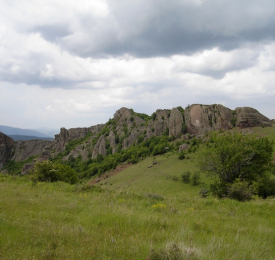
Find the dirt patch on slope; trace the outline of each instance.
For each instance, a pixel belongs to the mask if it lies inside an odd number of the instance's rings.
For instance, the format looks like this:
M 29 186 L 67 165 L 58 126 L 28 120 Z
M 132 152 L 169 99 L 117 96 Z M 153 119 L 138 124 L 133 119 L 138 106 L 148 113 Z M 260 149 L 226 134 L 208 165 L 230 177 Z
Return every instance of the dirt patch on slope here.
M 105 173 L 99 177 L 95 179 L 88 184 L 92 185 L 95 184 L 110 177 L 119 173 L 125 169 L 131 166 L 133 164 L 129 163 L 127 164 L 123 164 L 116 167 L 116 169 L 109 171 Z

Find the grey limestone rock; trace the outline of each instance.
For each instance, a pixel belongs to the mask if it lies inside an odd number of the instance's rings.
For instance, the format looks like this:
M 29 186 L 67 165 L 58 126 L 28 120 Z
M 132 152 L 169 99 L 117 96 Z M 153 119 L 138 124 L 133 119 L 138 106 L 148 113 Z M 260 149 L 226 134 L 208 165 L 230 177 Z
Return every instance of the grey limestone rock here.
M 196 104 L 187 107 L 184 112 L 185 122 L 187 126 L 187 132 L 191 134 L 203 134 L 210 131 L 214 130 L 225 129 L 231 129 L 233 126 L 231 122 L 233 115 L 231 110 L 221 105 L 202 105 Z
M 272 121 L 257 111 L 256 109 L 248 107 L 239 107 L 235 109 L 236 117 L 236 126 L 239 128 L 243 128 L 259 126 L 272 126 Z
M 177 108 L 173 108 L 171 111 L 170 117 L 169 120 L 169 136 L 175 135 L 173 136 L 177 137 L 180 137 L 182 133 L 182 129 L 183 123 L 184 123 L 182 114 Z

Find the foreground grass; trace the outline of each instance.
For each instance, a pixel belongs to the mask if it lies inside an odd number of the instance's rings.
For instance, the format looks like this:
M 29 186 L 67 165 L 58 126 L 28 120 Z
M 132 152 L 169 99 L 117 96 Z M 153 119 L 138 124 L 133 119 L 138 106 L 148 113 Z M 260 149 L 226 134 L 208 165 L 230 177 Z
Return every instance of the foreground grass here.
M 173 259 L 274 259 L 275 251 L 274 245 L 275 241 L 275 199 L 259 200 L 242 203 L 228 199 L 220 200 L 210 197 L 202 199 L 196 193 L 178 192 L 178 185 L 189 190 L 193 187 L 167 178 L 167 181 L 175 184 L 175 190 L 174 194 L 169 188 L 160 196 L 148 196 L 143 190 L 139 192 L 119 189 L 95 188 L 89 191 L 82 188 L 62 183 L 39 183 L 35 185 L 25 178 L 0 176 L 0 259 L 146 259 L 151 253 L 151 259 L 166 259 L 158 257 L 170 246 L 174 244 L 182 253 L 182 257 Z M 150 191 L 148 185 L 148 192 L 157 191 L 161 194 L 161 186 L 159 191 L 155 186 Z M 159 253 L 157 258 L 153 258 L 152 249 Z

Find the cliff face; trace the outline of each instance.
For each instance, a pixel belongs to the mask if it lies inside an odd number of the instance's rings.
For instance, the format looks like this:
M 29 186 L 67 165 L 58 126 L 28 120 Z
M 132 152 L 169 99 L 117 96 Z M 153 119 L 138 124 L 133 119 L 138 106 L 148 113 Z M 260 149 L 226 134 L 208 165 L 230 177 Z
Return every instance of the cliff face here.
M 40 155 L 44 150 L 52 145 L 53 141 L 35 140 L 30 140 L 26 141 L 18 141 L 14 142 L 14 146 L 13 147 L 14 151 L 15 151 L 13 156 L 12 159 L 13 160 L 16 162 L 25 160 L 30 157 Z
M 191 134 L 203 134 L 210 131 L 222 129 L 223 130 L 230 129 L 235 126 L 238 128 L 243 128 L 259 126 L 272 126 L 272 121 L 258 112 L 258 111 L 252 108 L 246 107 L 242 107 L 232 110 L 221 105 L 199 105 L 195 104 L 197 105 L 192 105 L 186 108 L 184 112 L 185 122 L 187 126 L 187 132 Z
M 186 108 L 184 112 L 185 120 L 187 127 L 187 132 L 191 134 L 196 134 L 200 133 L 203 134 L 210 131 L 222 129 L 230 129 L 233 127 L 232 122 L 233 116 L 233 112 L 229 109 L 221 105 L 201 105 L 195 104 L 197 105 L 192 105 Z
M 182 127 L 184 123 L 183 116 L 181 112 L 176 108 L 173 108 L 171 111 L 170 117 L 169 120 L 169 136 L 171 136 L 180 137 L 182 133 Z
M 7 136 L 1 132 L 0 133 L 0 169 L 1 169 L 10 157 L 12 153 L 12 150 L 14 142 L 13 139 Z

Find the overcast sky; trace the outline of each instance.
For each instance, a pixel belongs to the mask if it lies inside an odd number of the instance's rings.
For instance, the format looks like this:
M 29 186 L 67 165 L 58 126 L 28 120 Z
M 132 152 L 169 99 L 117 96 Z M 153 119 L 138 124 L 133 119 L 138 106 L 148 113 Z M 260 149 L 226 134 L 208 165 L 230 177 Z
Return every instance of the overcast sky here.
M 86 127 L 100 123 L 105 123 L 121 107 L 133 108 L 137 112 L 151 114 L 157 109 L 170 109 L 177 106 L 185 107 L 189 104 L 222 104 L 232 109 L 241 106 L 253 107 L 269 118 L 275 118 L 275 4 L 273 0 L 110 0 L 0 0 L 0 124 L 24 128 L 36 128 L 44 126 L 52 128 Z

